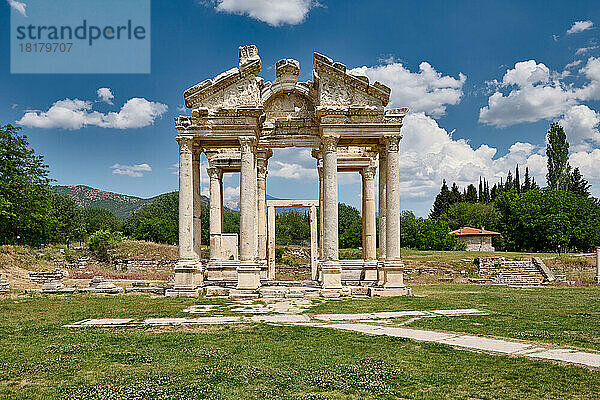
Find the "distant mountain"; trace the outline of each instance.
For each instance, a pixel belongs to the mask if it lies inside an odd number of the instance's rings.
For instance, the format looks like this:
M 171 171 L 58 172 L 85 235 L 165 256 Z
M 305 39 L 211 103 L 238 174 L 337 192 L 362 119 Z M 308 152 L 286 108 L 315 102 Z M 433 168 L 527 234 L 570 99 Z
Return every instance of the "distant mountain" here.
M 144 198 L 104 191 L 83 185 L 69 186 L 54 185 L 52 188 L 55 192 L 67 195 L 73 199 L 78 206 L 86 208 L 103 208 L 109 210 L 120 220 L 124 220 L 135 211 L 136 211 L 152 201 L 157 196 L 150 198 Z M 201 196 L 201 204 L 205 206 L 209 206 L 209 199 L 205 196 Z M 225 205 L 224 211 L 233 211 Z
M 72 198 L 77 205 L 86 208 L 103 208 L 109 210 L 120 220 L 124 220 L 135 211 L 136 211 L 152 201 L 156 197 L 148 198 L 144 198 L 104 191 L 83 185 L 71 186 L 64 186 L 56 185 L 52 187 L 56 192 L 65 194 Z M 209 201 L 208 197 L 202 196 L 201 201 L 203 205 L 208 205 Z

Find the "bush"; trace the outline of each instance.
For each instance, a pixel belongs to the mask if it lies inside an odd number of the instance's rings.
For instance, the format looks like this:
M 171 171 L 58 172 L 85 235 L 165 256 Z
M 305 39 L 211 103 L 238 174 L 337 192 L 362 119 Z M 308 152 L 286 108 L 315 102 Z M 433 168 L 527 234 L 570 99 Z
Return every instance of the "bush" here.
M 113 232 L 105 230 L 100 230 L 91 235 L 89 241 L 89 249 L 92 253 L 98 260 L 105 261 L 111 261 L 111 256 L 110 251 L 116 248 L 117 244 L 123 241 L 123 235 L 119 232 Z

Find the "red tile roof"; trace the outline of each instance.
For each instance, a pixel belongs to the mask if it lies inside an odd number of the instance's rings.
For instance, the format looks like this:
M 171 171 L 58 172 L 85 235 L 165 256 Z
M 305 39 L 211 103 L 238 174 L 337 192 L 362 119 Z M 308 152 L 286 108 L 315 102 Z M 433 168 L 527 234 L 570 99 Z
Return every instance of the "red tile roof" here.
M 472 236 L 493 235 L 500 235 L 500 233 L 492 231 L 486 230 L 483 227 L 481 228 L 463 227 L 456 230 L 455 230 L 448 233 L 452 235 L 463 236 Z

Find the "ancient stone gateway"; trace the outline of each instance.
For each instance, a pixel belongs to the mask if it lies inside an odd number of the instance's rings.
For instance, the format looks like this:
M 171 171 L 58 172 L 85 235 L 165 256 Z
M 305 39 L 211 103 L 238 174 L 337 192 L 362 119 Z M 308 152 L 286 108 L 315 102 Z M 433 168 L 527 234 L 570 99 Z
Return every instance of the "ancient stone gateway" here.
M 261 62 L 256 46 L 239 47 L 239 66 L 184 91 L 185 105 L 191 109 L 191 116 L 180 116 L 175 119 L 179 149 L 179 261 L 175 270 L 175 286 L 167 295 L 197 295 L 202 287 L 208 285 L 235 285 L 230 294 L 240 295 L 254 293 L 261 285 L 274 278 L 268 267 L 266 180 L 268 162 L 274 148 L 297 147 L 312 148 L 319 173 L 319 209 L 318 257 L 312 275 L 320 288 L 328 293 L 344 290 L 343 285 L 347 284 L 367 286 L 371 295 L 398 295 L 410 293 L 403 283 L 403 265 L 400 259 L 399 145 L 402 122 L 407 108 L 384 110 L 389 101 L 390 89 L 378 82 L 370 84 L 368 78 L 349 74 L 344 65 L 314 52 L 313 81 L 298 82 L 299 63 L 291 58 L 276 62 L 276 80 L 266 83 L 260 76 Z M 363 260 L 340 260 L 338 252 L 338 171 L 354 171 L 362 174 L 363 190 Z M 224 172 L 240 172 L 240 227 L 239 260 L 224 259 L 221 249 L 223 208 L 223 189 L 222 176 Z M 209 162 L 210 190 L 210 260 L 201 260 L 200 247 L 200 155 L 204 151 Z M 379 167 L 379 210 L 380 250 L 378 259 L 376 251 L 376 210 L 375 175 Z

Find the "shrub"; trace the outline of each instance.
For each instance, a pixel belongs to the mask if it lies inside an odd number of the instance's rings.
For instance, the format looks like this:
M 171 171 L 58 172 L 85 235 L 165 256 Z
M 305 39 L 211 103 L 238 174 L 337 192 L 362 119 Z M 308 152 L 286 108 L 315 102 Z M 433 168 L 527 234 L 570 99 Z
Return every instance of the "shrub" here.
M 111 261 L 111 256 L 110 251 L 117 247 L 115 246 L 123 240 L 123 235 L 119 232 L 113 232 L 105 230 L 99 230 L 90 236 L 89 243 L 89 249 L 92 253 L 98 260 L 105 261 Z

